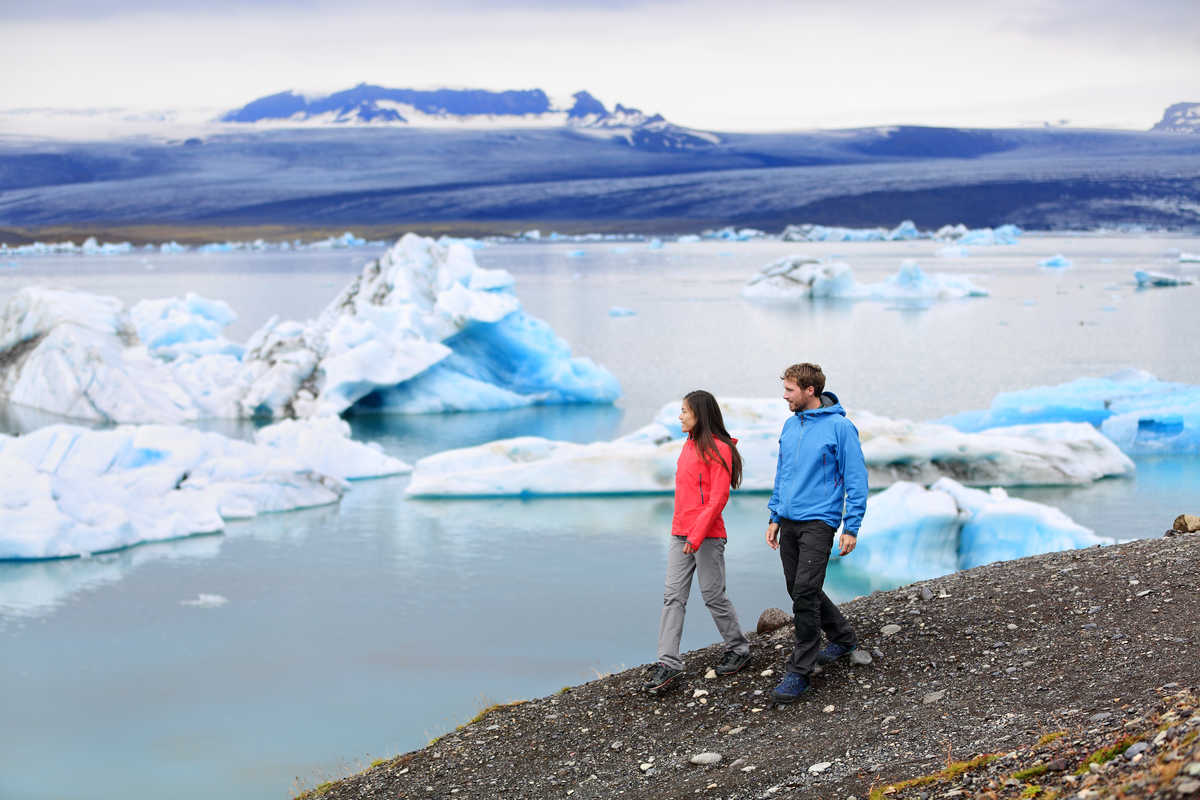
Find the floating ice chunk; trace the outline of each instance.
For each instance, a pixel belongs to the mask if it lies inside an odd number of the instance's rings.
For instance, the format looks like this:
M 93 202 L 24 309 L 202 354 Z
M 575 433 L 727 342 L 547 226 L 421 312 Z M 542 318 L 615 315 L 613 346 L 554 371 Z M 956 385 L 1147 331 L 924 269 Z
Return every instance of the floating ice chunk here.
M 725 241 L 747 241 L 753 239 L 761 238 L 765 236 L 765 232 L 757 229 L 750 228 L 736 229 L 732 227 L 726 227 L 719 229 L 712 229 L 702 232 L 701 237 L 708 239 L 715 239 Z
M 850 415 L 859 430 L 871 486 L 878 488 L 900 480 L 932 481 L 947 475 L 982 485 L 1074 485 L 1133 472 L 1133 463 L 1095 429 L 1087 425 L 1038 425 L 966 435 L 944 425 L 890 419 L 862 411 Z M 516 495 L 667 492 L 673 490 L 673 468 L 684 438 L 677 419 L 678 402 L 664 405 L 652 423 L 618 440 L 585 445 L 529 438 L 497 441 L 482 446 L 444 452 L 417 462 L 408 493 L 421 496 Z M 738 440 L 743 462 L 743 491 L 769 491 L 773 485 L 780 429 L 790 413 L 781 399 L 727 398 L 719 400 L 727 427 Z
M 350 439 L 350 424 L 337 417 L 324 417 L 306 420 L 285 420 L 260 429 L 255 433 L 255 442 L 273 448 L 312 471 L 349 480 L 380 477 L 411 472 L 411 466 L 386 454 L 377 443 L 361 443 Z
M 1061 254 L 1057 254 L 1054 256 L 1046 258 L 1038 262 L 1039 266 L 1051 268 L 1064 268 L 1072 266 L 1072 261 Z
M 966 518 L 959 536 L 958 569 L 967 569 L 991 562 L 1071 549 L 1075 549 L 1113 542 L 1076 523 L 1058 509 L 1034 502 L 1008 496 L 1004 489 L 996 487 L 988 491 L 968 488 L 948 478 L 944 478 L 932 485 L 931 490 L 944 492 L 951 495 Z
M 662 240 L 658 238 L 652 238 L 648 243 L 648 248 L 654 250 L 662 249 L 664 245 Z
M 691 234 L 678 236 L 676 240 L 679 243 L 697 243 L 701 241 L 701 237 L 699 235 Z
M 223 606 L 228 603 L 228 599 L 222 595 L 209 593 L 199 593 L 196 598 L 180 601 L 180 605 L 204 608 L 215 608 Z
M 969 252 L 966 246 L 959 245 L 948 245 L 937 250 L 937 255 L 942 258 L 965 258 L 969 256 Z
M 364 239 L 348 231 L 337 237 L 331 237 L 309 243 L 307 247 L 311 249 L 321 250 L 326 249 L 342 249 L 367 246 L 368 242 Z
M 760 300 L 788 301 L 803 297 L 866 300 L 942 300 L 989 295 L 987 290 L 977 286 L 966 276 L 950 274 L 926 274 L 913 260 L 905 260 L 897 274 L 879 283 L 861 284 L 856 281 L 849 266 L 836 262 L 823 262 L 803 256 L 791 256 L 769 263 L 743 287 L 743 297 Z
M 387 410 L 477 410 L 543 403 L 611 403 L 621 392 L 614 376 L 585 358 L 576 358 L 546 324 L 521 312 L 508 271 L 479 269 L 469 248 L 457 242 L 443 249 L 431 240 L 409 234 L 361 272 L 315 320 L 303 323 L 270 319 L 242 348 L 225 341 L 218 333 L 234 316 L 226 304 L 194 296 L 142 302 L 127 313 L 115 299 L 41 288 L 24 289 L 9 301 L 0 325 L 0 399 L 59 415 L 108 422 L 173 422 L 203 418 L 309 416 L 342 413 L 361 401 Z M 467 386 L 480 390 L 473 397 L 421 396 L 421 392 L 457 391 Z M 440 373 L 418 384 L 412 382 L 437 366 Z
M 1194 281 L 1184 276 L 1145 270 L 1135 270 L 1134 276 L 1139 288 L 1184 286 L 1192 285 Z
M 1126 453 L 1200 452 L 1200 386 L 1162 381 L 1141 370 L 1127 370 L 1102 378 L 1087 377 L 1054 386 L 1041 386 L 997 395 L 988 410 L 966 412 L 940 420 L 964 432 L 1035 422 L 1085 422 L 1097 427 Z
M 574 250 L 568 251 L 567 256 L 571 258 L 581 258 L 586 256 L 587 254 L 586 250 L 580 249 L 576 249 Z
M 1179 262 L 1200 263 L 1200 253 L 1195 254 L 1186 252 L 1180 252 L 1178 258 Z
M 186 252 L 189 248 L 174 241 L 160 244 L 159 251 L 164 254 L 172 254 Z
M 1001 487 L 986 491 L 966 487 L 949 478 L 941 478 L 928 489 L 914 483 L 900 482 L 869 498 L 856 549 L 846 562 L 849 568 L 906 580 L 920 580 L 996 561 L 1113 542 L 1100 537 L 1051 506 L 1009 497 Z
M 966 230 L 962 225 L 951 229 L 944 228 L 938 231 L 935 237 L 941 239 L 950 239 L 962 246 L 988 246 L 1016 244 L 1022 232 L 1020 228 L 1014 225 L 1006 224 L 993 229 L 987 228 Z
M 847 264 L 835 262 L 823 262 L 818 259 L 797 255 L 783 258 L 770 263 L 751 279 L 742 290 L 743 296 L 751 299 L 777 301 L 788 301 L 808 297 L 838 297 L 852 290 L 855 284 L 852 271 Z
M 183 355 L 227 354 L 240 358 L 243 350 L 241 346 L 228 341 L 221 336 L 221 331 L 236 319 L 236 315 L 228 304 L 189 293 L 183 299 L 175 298 L 141 301 L 130 308 L 130 316 L 140 340 L 154 356 L 166 360 L 173 360 Z
M 609 309 L 608 314 L 611 317 L 624 317 L 633 316 L 638 313 L 634 310 L 629 308 L 617 306 L 614 306 Z

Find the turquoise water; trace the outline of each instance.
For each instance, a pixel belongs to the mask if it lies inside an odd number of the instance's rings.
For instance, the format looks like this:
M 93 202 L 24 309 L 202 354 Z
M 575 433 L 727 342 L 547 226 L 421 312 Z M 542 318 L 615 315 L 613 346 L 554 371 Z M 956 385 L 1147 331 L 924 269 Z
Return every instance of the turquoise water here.
M 653 659 L 671 503 L 669 497 L 466 501 L 405 501 L 403 477 L 356 483 L 340 505 L 231 523 L 225 534 L 139 547 L 93 559 L 0 565 L 0 798 L 210 797 L 279 798 L 424 743 L 493 702 L 540 695 Z M 923 420 L 986 405 L 997 391 L 1137 366 L 1168 380 L 1199 384 L 1197 287 L 1139 292 L 1132 287 L 1134 267 L 1169 268 L 1168 249 L 1200 250 L 1197 241 L 1154 237 L 1027 239 L 1015 248 L 978 249 L 969 259 L 936 259 L 932 243 L 805 245 L 774 243 L 668 245 L 662 250 L 604 245 L 508 245 L 479 251 L 481 265 L 511 270 L 526 309 L 550 322 L 581 353 L 611 367 L 626 393 L 616 408 L 554 408 L 410 418 L 359 417 L 354 432 L 409 461 L 442 449 L 527 433 L 587 441 L 612 437 L 645 424 L 659 406 L 698 386 L 744 396 L 772 395 L 782 366 L 800 359 L 820 360 L 846 406 Z M 23 260 L 0 276 L 0 298 L 30 281 L 65 284 L 133 299 L 194 291 L 228 300 L 242 316 L 231 336 L 244 337 L 271 314 L 310 316 L 362 265 L 363 252 Z M 902 258 L 917 258 L 925 269 L 972 273 L 993 297 L 916 309 L 873 303 L 761 307 L 739 298 L 740 285 L 766 262 L 786 253 L 841 254 L 863 282 L 895 273 Z M 1157 535 L 1200 494 L 1200 457 L 1139 459 L 1137 476 L 1074 489 L 1028 488 L 1012 493 L 1054 505 L 1103 535 L 1121 538 Z M 763 544 L 765 495 L 739 495 L 727 510 L 729 591 L 747 628 L 765 607 L 787 605 L 776 555 Z M 891 585 L 853 570 L 853 555 L 831 568 L 828 588 L 841 600 Z M 717 637 L 699 596 L 693 596 L 683 647 L 702 647 Z M 1069 270 L 1042 270 L 1036 261 L 1060 252 L 1076 262 Z M 216 608 L 187 604 L 203 594 L 226 598 Z M 608 317 L 612 305 L 635 309 L 633 317 Z

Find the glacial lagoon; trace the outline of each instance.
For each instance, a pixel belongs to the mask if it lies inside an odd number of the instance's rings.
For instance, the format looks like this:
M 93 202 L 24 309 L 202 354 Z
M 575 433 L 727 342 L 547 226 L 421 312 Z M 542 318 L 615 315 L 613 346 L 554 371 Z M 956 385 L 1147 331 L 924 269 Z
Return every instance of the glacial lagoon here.
M 0 796 L 27 798 L 162 796 L 282 797 L 424 743 L 494 702 L 534 696 L 652 660 L 671 503 L 669 496 L 464 500 L 405 500 L 407 476 L 356 482 L 340 504 L 230 523 L 224 534 L 149 544 L 87 559 L 0 564 L 0 644 L 3 666 Z M 776 395 L 781 368 L 799 359 L 821 362 L 844 406 L 890 416 L 927 421 L 989 406 L 997 393 L 1137 368 L 1169 381 L 1200 385 L 1198 286 L 1138 289 L 1135 269 L 1200 277 L 1200 265 L 1179 262 L 1178 253 L 1200 250 L 1195 238 L 1145 235 L 1026 236 L 1016 243 L 942 252 L 945 244 L 926 240 L 891 242 L 620 242 L 504 243 L 475 251 L 480 266 L 511 271 L 524 310 L 546 321 L 580 354 L 608 367 L 621 382 L 624 397 L 614 406 L 540 407 L 468 414 L 352 417 L 353 434 L 410 463 L 435 452 L 525 434 L 585 443 L 624 435 L 647 423 L 663 403 L 699 386 L 727 396 L 762 397 Z M 316 315 L 379 249 L 6 258 L 0 265 L 0 301 L 27 284 L 58 285 L 135 300 L 193 293 L 227 301 L 240 316 L 225 335 L 242 340 L 272 315 L 301 320 Z M 1009 494 L 1054 506 L 1103 537 L 1156 536 L 1200 494 L 1200 453 L 1135 457 L 1137 474 L 1076 487 L 1021 487 Z M 742 297 L 742 286 L 767 263 L 792 254 L 845 262 L 862 284 L 885 281 L 911 258 L 927 273 L 967 275 L 990 296 L 937 301 L 807 299 L 763 304 Z M 766 496 L 740 493 L 726 512 L 730 595 L 748 628 L 764 607 L 787 605 L 776 556 L 762 544 Z M 832 565 L 827 586 L 841 600 L 897 583 L 854 567 L 854 555 Z M 712 643 L 716 634 L 697 594 L 693 596 L 683 644 L 686 650 Z M 10 433 L 49 422 L 23 411 L 0 421 Z M 247 437 L 252 423 L 211 422 L 203 427 Z M 1061 254 L 1070 267 L 1043 267 L 1039 262 Z

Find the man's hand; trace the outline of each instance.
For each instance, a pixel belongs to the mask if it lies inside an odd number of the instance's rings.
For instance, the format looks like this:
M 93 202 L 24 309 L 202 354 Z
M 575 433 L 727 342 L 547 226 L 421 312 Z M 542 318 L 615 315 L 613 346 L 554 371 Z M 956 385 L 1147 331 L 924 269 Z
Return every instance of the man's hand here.
M 685 554 L 691 554 L 696 552 L 697 548 L 693 547 L 691 543 L 686 540 L 682 552 Z
M 839 556 L 845 556 L 854 550 L 857 543 L 857 537 L 855 536 L 842 533 L 839 538 Z
M 777 550 L 779 546 L 779 542 L 778 538 L 779 532 L 779 527 L 778 523 L 773 522 L 768 525 L 766 532 L 766 544 L 772 549 Z

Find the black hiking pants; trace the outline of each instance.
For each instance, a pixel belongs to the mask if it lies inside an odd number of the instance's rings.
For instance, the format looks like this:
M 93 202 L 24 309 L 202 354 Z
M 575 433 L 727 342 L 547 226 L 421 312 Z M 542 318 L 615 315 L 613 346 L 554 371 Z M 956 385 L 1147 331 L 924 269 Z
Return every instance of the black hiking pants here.
M 795 521 L 779 518 L 779 549 L 788 592 L 793 601 L 793 616 L 796 643 L 786 666 L 787 670 L 807 677 L 812 673 L 819 650 L 822 630 L 831 642 L 853 649 L 857 642 L 855 633 L 837 606 L 823 593 L 823 583 L 836 529 L 820 520 Z

